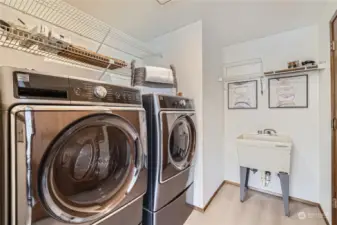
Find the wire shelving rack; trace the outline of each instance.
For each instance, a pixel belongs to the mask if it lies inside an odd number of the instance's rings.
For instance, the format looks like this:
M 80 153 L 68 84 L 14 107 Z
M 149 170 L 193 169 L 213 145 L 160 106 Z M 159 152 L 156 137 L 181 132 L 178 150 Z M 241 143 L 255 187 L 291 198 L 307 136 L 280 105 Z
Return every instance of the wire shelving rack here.
M 94 17 L 82 11 L 62 0 L 0 0 L 1 4 L 50 24 L 88 39 L 97 43 L 98 45 L 96 52 L 99 52 L 102 46 L 106 46 L 129 55 L 134 58 L 141 59 L 154 56 L 162 56 L 157 52 L 144 43 L 116 29 Z M 60 52 L 64 51 L 72 53 L 69 49 L 65 50 L 63 47 L 56 44 L 48 43 L 44 40 L 40 39 L 32 39 L 26 32 L 17 32 L 12 29 L 0 29 L 0 46 L 10 48 L 28 53 L 42 56 L 63 62 L 102 70 L 104 74 L 109 68 L 104 69 L 88 64 L 60 56 Z M 23 45 L 24 42 L 34 42 L 33 46 L 28 48 Z M 129 47 L 126 50 L 114 43 L 117 42 Z M 131 69 L 131 65 L 127 65 L 126 69 Z M 130 52 L 130 48 L 136 50 Z M 123 75 L 127 73 L 122 71 Z

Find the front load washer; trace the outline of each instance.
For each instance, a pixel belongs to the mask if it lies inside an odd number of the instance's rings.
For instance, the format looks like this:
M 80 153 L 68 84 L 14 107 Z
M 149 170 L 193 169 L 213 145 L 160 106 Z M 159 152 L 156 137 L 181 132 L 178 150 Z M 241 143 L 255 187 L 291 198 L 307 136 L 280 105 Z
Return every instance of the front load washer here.
M 193 100 L 181 97 L 150 94 L 148 95 L 143 95 L 143 104 L 147 114 L 148 136 L 149 151 L 148 154 L 149 158 L 148 165 L 149 171 L 148 190 L 144 200 L 143 225 L 183 225 L 186 220 L 192 211 L 191 207 L 186 204 L 186 196 L 187 190 L 193 185 L 193 174 L 195 158 L 196 144 L 196 115 Z
M 1 125 L 2 131 L 0 144 L 1 156 L 1 224 L 18 225 L 68 225 L 72 224 L 91 225 L 141 225 L 143 199 L 147 185 L 147 171 L 146 167 L 147 149 L 145 112 L 142 107 L 141 95 L 138 90 L 85 79 L 47 75 L 33 71 L 6 67 L 1 67 L 0 72 Z

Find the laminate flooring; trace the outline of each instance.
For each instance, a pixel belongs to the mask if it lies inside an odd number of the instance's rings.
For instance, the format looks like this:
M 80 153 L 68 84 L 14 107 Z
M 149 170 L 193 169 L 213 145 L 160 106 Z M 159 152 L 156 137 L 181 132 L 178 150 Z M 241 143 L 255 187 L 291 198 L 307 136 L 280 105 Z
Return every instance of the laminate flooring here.
M 249 191 L 245 202 L 241 203 L 239 199 L 240 191 L 239 187 L 229 184 L 225 184 L 214 199 L 208 208 L 205 213 L 194 211 L 184 225 L 326 225 L 323 216 L 317 207 L 294 201 L 290 201 L 290 217 L 284 216 L 283 202 L 281 198 L 265 194 L 250 190 Z

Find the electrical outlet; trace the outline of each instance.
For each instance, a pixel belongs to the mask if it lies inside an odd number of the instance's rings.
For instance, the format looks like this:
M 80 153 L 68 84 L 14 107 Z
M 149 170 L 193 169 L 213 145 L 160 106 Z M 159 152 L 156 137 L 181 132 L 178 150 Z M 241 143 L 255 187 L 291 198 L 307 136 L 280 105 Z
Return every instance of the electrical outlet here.
M 270 185 L 271 179 L 271 172 L 267 171 L 261 171 L 261 182 L 263 186 L 264 187 L 268 187 L 269 183 Z

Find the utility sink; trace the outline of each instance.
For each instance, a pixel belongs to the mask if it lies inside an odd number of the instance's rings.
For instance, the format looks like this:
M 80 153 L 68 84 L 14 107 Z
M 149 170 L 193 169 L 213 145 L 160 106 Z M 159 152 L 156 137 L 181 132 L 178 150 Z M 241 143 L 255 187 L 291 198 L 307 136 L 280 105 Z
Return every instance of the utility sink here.
M 237 139 L 237 150 L 239 162 L 239 166 L 266 171 L 275 172 L 282 172 L 290 174 L 291 155 L 292 145 L 293 147 L 292 140 L 289 136 L 281 135 L 257 134 L 241 134 Z

